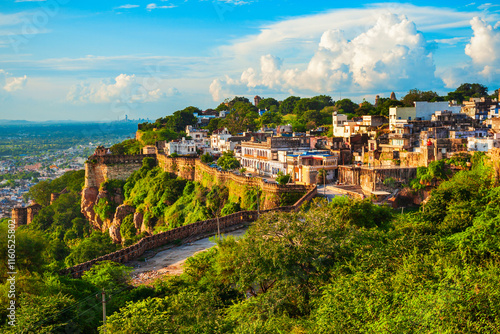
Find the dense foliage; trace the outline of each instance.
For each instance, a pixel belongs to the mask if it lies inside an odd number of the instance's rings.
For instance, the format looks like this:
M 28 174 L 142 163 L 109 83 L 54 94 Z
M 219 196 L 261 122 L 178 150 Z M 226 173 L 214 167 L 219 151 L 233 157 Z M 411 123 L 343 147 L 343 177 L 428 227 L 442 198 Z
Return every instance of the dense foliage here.
M 235 157 L 233 152 L 231 151 L 227 151 L 223 153 L 223 154 L 217 161 L 217 165 L 223 169 L 226 170 L 231 170 L 236 169 L 240 167 L 240 163 L 238 159 L 236 158 Z
M 109 235 L 98 232 L 92 232 L 92 228 L 81 212 L 81 192 L 84 182 L 85 171 L 69 171 L 62 176 L 51 181 L 43 181 L 32 187 L 27 196 L 44 206 L 34 218 L 30 225 L 22 226 L 15 233 L 19 235 L 26 235 L 26 239 L 23 244 L 30 247 L 36 252 L 36 260 L 31 260 L 35 254 L 24 257 L 27 263 L 38 263 L 37 268 L 27 265 L 27 271 L 41 272 L 49 269 L 54 270 L 84 262 L 116 250 L 117 246 L 113 244 Z M 102 200 L 103 211 L 99 214 L 109 216 L 116 205 Z M 115 187 L 120 187 L 114 180 L 103 183 L 102 187 L 110 190 Z M 61 193 L 58 198 L 50 204 L 50 193 Z
M 143 166 L 129 177 L 124 186 L 125 203 L 135 207 L 137 212 L 141 212 L 146 226 L 157 232 L 167 230 L 214 217 L 222 211 L 225 215 L 239 211 L 239 203 L 231 203 L 228 199 L 228 189 L 224 187 L 213 187 L 209 189 L 196 182 L 187 181 L 172 174 L 162 171 L 160 167 L 154 166 L 154 159 L 146 158 L 143 162 Z M 137 240 L 136 231 L 131 215 L 128 215 L 122 224 L 122 237 L 126 240 Z
M 483 163 L 484 156 L 471 157 L 472 169 L 459 171 L 451 178 L 436 165 L 426 172 L 442 178 L 430 198 L 420 211 L 406 214 L 395 213 L 387 207 L 373 205 L 369 200 L 354 200 L 340 197 L 329 203 L 318 198 L 298 213 L 272 213 L 264 215 L 250 227 L 244 238 L 238 240 L 231 237 L 217 240 L 219 246 L 186 260 L 184 274 L 159 281 L 151 288 L 130 286 L 126 267 L 111 263 L 102 263 L 78 280 L 61 277 L 48 270 L 50 244 L 42 232 L 19 229 L 15 235 L 20 239 L 18 294 L 18 323 L 32 333 L 75 332 L 95 333 L 101 318 L 99 301 L 93 296 L 104 288 L 109 297 L 107 333 L 347 333 L 366 332 L 389 333 L 425 332 L 446 333 L 496 333 L 500 325 L 500 240 L 499 235 L 500 187 L 489 167 Z M 197 199 L 213 210 L 229 208 L 226 188 L 217 187 L 205 194 L 199 184 L 187 182 L 181 196 L 192 196 L 185 204 Z M 141 172 L 156 178 L 155 167 L 146 165 Z M 5 311 L 6 293 L 2 293 L 1 302 Z M 5 251 L 5 238 L 0 240 Z M 0 227 L 6 229 L 5 221 Z
M 329 204 L 323 201 L 315 201 L 306 212 L 268 214 L 252 225 L 243 239 L 228 238 L 218 241 L 218 247 L 188 260 L 184 274 L 161 283 L 169 286 L 168 297 L 150 298 L 129 305 L 110 317 L 107 329 L 112 333 L 145 332 L 218 333 L 349 333 L 358 332 L 399 333 L 411 332 L 468 333 L 496 332 L 500 324 L 500 294 L 497 287 L 500 282 L 498 219 L 500 215 L 499 186 L 491 177 L 490 170 L 477 162 L 474 169 L 461 171 L 434 190 L 430 199 L 420 212 L 395 215 L 391 209 L 374 205 L 367 201 L 338 198 Z

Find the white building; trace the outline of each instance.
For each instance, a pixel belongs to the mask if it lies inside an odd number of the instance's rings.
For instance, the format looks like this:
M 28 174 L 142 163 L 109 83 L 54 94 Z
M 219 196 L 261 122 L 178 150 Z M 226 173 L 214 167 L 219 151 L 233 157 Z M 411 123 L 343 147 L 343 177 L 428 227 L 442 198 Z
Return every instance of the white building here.
M 286 173 L 287 169 L 287 156 L 288 152 L 298 154 L 298 152 L 305 151 L 310 149 L 310 137 L 268 137 L 265 142 L 258 142 L 254 140 L 242 142 L 241 144 L 240 165 L 250 171 L 269 176 L 275 177 L 279 171 Z
M 195 141 L 193 140 L 186 140 L 183 136 L 182 140 L 178 141 L 172 141 L 166 144 L 165 150 L 167 155 L 172 155 L 170 154 L 176 153 L 180 155 L 196 155 L 196 151 L 197 145 Z
M 191 137 L 191 139 L 198 143 L 209 144 L 208 135 L 207 137 L 208 131 L 209 130 L 203 129 L 193 128 L 193 126 L 191 125 L 187 125 L 186 128 L 186 132 L 187 136 Z
M 445 110 L 450 111 L 453 113 L 459 113 L 461 110 L 461 106 L 453 105 L 446 101 L 437 102 L 415 101 L 414 103 L 415 107 L 393 107 L 389 109 L 389 120 L 390 130 L 394 130 L 396 123 L 406 123 L 413 120 L 431 120 L 433 114 L 437 111 L 441 111 Z
M 356 132 L 354 128 L 358 125 L 357 122 L 348 120 L 346 115 L 342 114 L 337 114 L 337 112 L 334 112 L 332 117 L 333 119 L 333 136 L 336 137 L 343 137 L 347 138 L 351 136 L 351 135 Z
M 475 138 L 469 137 L 468 140 L 468 151 L 477 151 L 486 152 L 494 148 L 500 148 L 500 133 L 495 133 L 493 137 L 481 138 Z
M 222 153 L 230 150 L 234 150 L 236 143 L 228 140 L 233 136 L 229 132 L 227 128 L 222 128 L 214 131 L 210 138 L 210 146 L 213 153 Z

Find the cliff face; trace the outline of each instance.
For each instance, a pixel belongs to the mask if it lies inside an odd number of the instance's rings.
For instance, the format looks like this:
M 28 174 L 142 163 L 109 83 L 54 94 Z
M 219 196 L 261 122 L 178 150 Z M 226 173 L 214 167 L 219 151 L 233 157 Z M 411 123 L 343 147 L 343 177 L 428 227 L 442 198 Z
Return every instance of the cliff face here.
M 111 203 L 116 207 L 122 204 L 124 199 L 121 191 L 109 193 L 104 189 L 100 189 L 101 184 L 108 180 L 120 180 L 125 181 L 132 173 L 141 168 L 143 158 L 148 157 L 154 157 L 154 155 L 139 155 L 127 156 L 106 155 L 102 156 L 93 156 L 89 157 L 89 161 L 85 163 L 85 184 L 82 192 L 81 211 L 95 230 L 99 230 L 103 232 L 107 232 L 113 224 L 114 216 L 109 217 L 104 220 L 96 214 L 94 208 L 100 199 L 104 199 Z M 113 239 L 119 240 L 115 233 L 121 234 L 114 227 L 110 233 Z
M 89 187 L 83 189 L 82 192 L 81 207 L 81 211 L 85 217 L 90 223 L 93 228 L 97 230 L 101 230 L 103 224 L 102 220 L 98 217 L 94 211 L 94 207 L 97 202 L 99 191 L 97 187 Z
M 102 199 L 114 207 L 118 207 L 123 203 L 124 199 L 121 189 L 116 189 L 111 193 L 103 189 L 100 190 L 96 187 L 91 187 L 89 188 L 83 188 L 82 195 L 81 210 L 84 215 L 89 221 L 94 229 L 106 232 L 112 224 L 114 216 L 106 217 L 99 216 L 96 212 L 96 205 Z

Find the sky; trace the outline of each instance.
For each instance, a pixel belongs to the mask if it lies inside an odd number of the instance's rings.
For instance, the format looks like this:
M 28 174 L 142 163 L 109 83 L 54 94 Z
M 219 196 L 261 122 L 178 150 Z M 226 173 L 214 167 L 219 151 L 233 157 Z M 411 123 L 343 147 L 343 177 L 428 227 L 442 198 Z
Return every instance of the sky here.
M 444 94 L 457 88 L 463 82 L 477 82 L 486 85 L 491 93 L 500 86 L 500 4 L 463 1 L 419 1 L 417 5 L 412 3 L 350 1 L 192 0 L 2 0 L 0 4 L 0 119 L 30 120 L 34 121 L 63 120 L 101 121 L 144 118 L 155 119 L 192 105 L 201 109 L 214 108 L 228 97 L 245 96 L 252 100 L 255 95 L 282 100 L 291 95 L 307 97 L 323 94 L 330 95 L 333 99 L 350 98 L 355 102 L 366 100 L 373 103 L 375 95 L 388 98 L 392 90 L 400 98 L 411 89 L 431 90 Z

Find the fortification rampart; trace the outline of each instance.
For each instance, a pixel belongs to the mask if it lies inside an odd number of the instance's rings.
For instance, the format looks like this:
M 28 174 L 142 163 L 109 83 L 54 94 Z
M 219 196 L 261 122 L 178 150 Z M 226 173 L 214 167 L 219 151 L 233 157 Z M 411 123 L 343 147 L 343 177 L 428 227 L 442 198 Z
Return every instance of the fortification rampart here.
M 12 220 L 14 220 L 16 230 L 19 226 L 24 225 L 29 225 L 33 220 L 35 216 L 42 208 L 42 206 L 38 204 L 34 204 L 27 207 L 22 207 L 14 208 L 12 211 L 11 216 Z
M 131 174 L 142 166 L 142 160 L 147 157 L 156 158 L 156 154 L 126 155 L 113 155 L 104 155 L 98 156 L 96 155 L 90 156 L 88 160 L 85 164 L 85 188 L 95 187 L 99 188 L 100 184 L 110 179 L 126 180 Z
M 258 211 L 243 211 L 219 218 L 219 222 L 217 225 L 217 219 L 211 219 L 197 222 L 147 237 L 143 238 L 135 244 L 120 250 L 97 258 L 89 261 L 60 271 L 62 275 L 69 275 L 75 278 L 81 277 L 84 272 L 88 270 L 96 263 L 107 260 L 116 262 L 123 263 L 136 259 L 142 255 L 145 251 L 156 248 L 175 241 L 193 237 L 203 235 L 217 231 L 219 225 L 220 230 L 223 231 L 233 226 L 254 221 L 258 218 Z M 314 186 L 310 191 L 299 199 L 294 205 L 267 210 L 260 211 L 261 214 L 273 211 L 287 212 L 299 210 L 302 204 L 316 196 L 318 189 Z
M 237 175 L 231 172 L 220 171 L 205 164 L 198 160 L 196 160 L 196 164 L 195 181 L 201 182 L 204 181 L 204 173 L 209 174 L 215 180 L 217 184 L 224 184 L 230 181 L 232 181 L 242 186 L 251 186 L 260 187 L 264 192 L 277 194 L 286 193 L 294 193 L 307 192 L 316 186 L 296 185 L 279 185 L 275 183 L 265 183 L 262 178 L 254 177 L 249 177 L 241 175 Z
M 196 163 L 200 159 L 193 157 L 180 157 L 172 158 L 162 153 L 158 153 L 156 157 L 157 157 L 158 165 L 166 172 L 174 173 L 174 174 L 187 180 L 194 181 L 195 179 L 195 173 Z

